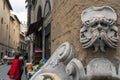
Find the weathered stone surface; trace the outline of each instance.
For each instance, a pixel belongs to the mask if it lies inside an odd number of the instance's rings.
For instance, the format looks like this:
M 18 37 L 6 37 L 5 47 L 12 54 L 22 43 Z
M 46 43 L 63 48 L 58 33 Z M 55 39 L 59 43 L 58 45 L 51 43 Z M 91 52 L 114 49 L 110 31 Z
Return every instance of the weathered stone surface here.
M 69 63 L 72 58 L 74 58 L 74 52 L 71 45 L 67 42 L 66 42 L 62 44 L 55 50 L 55 51 L 51 57 L 43 67 L 36 73 L 34 73 L 36 74 L 32 76 L 31 80 L 35 80 L 39 78 L 40 74 L 41 76 L 44 72 L 45 75 L 44 76 L 48 74 L 49 73 L 51 73 L 47 76 L 52 76 L 50 77 L 54 76 L 50 74 L 55 74 L 59 79 L 60 77 L 60 80 L 71 80 L 67 78 L 69 78 L 67 74 L 66 73 L 65 68 L 66 70 L 66 65 Z M 37 76 L 38 78 L 36 78 Z
M 86 76 L 85 73 L 85 71 L 83 65 L 80 61 L 75 58 L 73 59 L 67 64 L 66 68 L 66 72 L 71 79 L 72 77 L 72 80 L 84 80 Z
M 119 63 L 118 72 L 118 76 L 120 79 L 120 65 Z
M 66 42 L 62 44 L 55 50 L 55 51 L 51 57 L 45 65 L 36 73 L 34 73 L 36 74 L 32 76 L 31 80 L 40 80 L 38 79 L 45 80 L 84 80 L 86 77 L 85 73 L 84 68 L 80 60 L 78 60 L 75 58 L 74 57 L 74 52 L 71 45 L 67 42 Z
M 36 79 L 33 80 L 62 80 L 59 76 L 53 73 L 43 73 L 38 76 L 34 78 Z
M 116 74 L 117 76 L 115 67 L 108 59 L 104 58 L 96 58 L 92 60 L 91 60 L 87 66 L 87 76 L 116 76 Z
M 118 29 L 116 25 L 115 25 L 117 18 L 117 16 L 114 10 L 115 9 L 113 9 L 109 6 L 103 6 L 99 7 L 91 7 L 84 10 L 81 15 L 81 19 L 83 24 L 81 29 L 80 30 L 80 41 L 82 44 L 83 48 L 95 47 L 94 48 L 94 52 L 97 52 L 99 50 L 103 52 L 105 52 L 105 47 L 107 48 L 112 47 L 110 48 L 115 48 L 117 47 L 118 37 Z
M 88 0 L 57 0 L 53 0 L 53 5 L 52 15 L 51 38 L 52 42 L 51 43 L 51 52 L 53 53 L 58 46 L 62 43 L 66 41 L 67 41 L 73 45 L 75 49 L 76 54 L 76 58 L 82 61 L 85 67 L 87 65 L 90 60 L 96 57 L 105 57 L 110 59 L 114 64 L 118 64 L 120 62 L 119 58 L 114 57 L 116 56 L 120 56 L 120 41 L 117 43 L 118 47 L 115 49 L 106 49 L 106 45 L 105 47 L 106 51 L 105 53 L 101 53 L 99 50 L 97 53 L 94 53 L 92 49 L 83 49 L 81 44 L 80 41 L 80 30 L 82 25 L 81 16 L 82 11 L 90 7 L 95 6 L 95 7 L 108 6 L 112 7 L 115 11 L 117 15 L 117 22 L 116 26 L 118 26 L 118 33 L 120 33 L 120 26 L 119 28 L 120 22 L 120 4 L 119 6 L 120 0 Z
M 94 78 L 97 76 L 98 76 L 98 79 L 101 75 L 104 79 L 105 76 L 106 78 L 110 76 L 112 78 L 118 78 L 117 72 L 114 65 L 107 59 L 105 58 L 96 58 L 89 62 L 88 66 L 87 64 L 87 70 L 86 68 L 87 75 L 85 74 L 85 70 L 81 61 L 75 58 L 74 57 L 74 52 L 71 45 L 67 42 L 66 42 L 62 44 L 55 50 L 55 51 L 51 57 L 46 64 L 42 67 L 40 69 L 37 73 L 34 74 L 30 80 L 40 80 L 38 79 L 43 80 L 84 80 Z
M 94 6 L 98 7 L 105 6 L 109 6 L 114 9 L 117 15 L 117 22 L 116 26 L 118 26 L 118 34 L 120 31 L 120 4 L 120 0 L 82 0 L 53 0 L 53 7 L 52 14 L 51 39 L 51 53 L 53 53 L 58 46 L 62 43 L 67 41 L 68 42 L 72 44 L 75 49 L 76 55 L 75 53 L 76 58 L 82 62 L 85 68 L 87 64 L 87 75 L 90 76 L 95 74 L 96 75 L 112 75 L 112 76 L 116 75 L 116 71 L 115 68 L 118 63 L 120 63 L 120 45 L 120 41 L 117 43 L 118 47 L 115 49 L 109 48 L 111 49 L 107 49 L 105 45 L 106 52 L 102 53 L 99 51 L 96 53 L 95 54 L 91 48 L 85 49 L 82 48 L 82 44 L 79 42 L 80 38 L 80 31 L 82 24 L 81 16 L 82 11 L 90 7 Z M 49 71 L 48 73 L 55 73 L 63 80 L 69 80 L 74 80 L 73 77 L 75 78 L 77 78 L 71 75 L 71 78 L 69 79 L 69 77 L 68 75 L 65 70 L 67 65 L 71 59 L 68 60 L 64 62 L 64 59 L 59 59 L 57 60 L 58 57 L 53 56 L 56 58 L 50 58 L 50 60 L 46 65 L 45 63 L 45 67 L 43 66 L 42 70 L 38 72 L 39 74 L 43 73 L 47 73 Z M 73 73 L 77 71 L 74 70 L 74 66 L 71 66 L 70 71 L 69 73 Z M 67 79 L 64 79 L 63 74 L 59 74 L 61 73 L 64 73 L 64 77 L 67 74 Z M 65 49 L 64 48 L 60 50 L 60 51 Z M 59 49 L 58 52 L 57 54 L 59 55 Z M 99 58 L 99 57 L 103 57 L 104 58 Z M 113 63 L 113 64 L 111 63 L 112 61 Z M 118 36 L 120 36 L 119 34 Z M 115 63 L 115 67 L 114 65 Z M 97 59 L 94 59 L 95 58 Z M 107 60 L 108 59 L 110 60 Z M 90 61 L 92 62 L 89 62 Z M 48 65 L 49 64 L 51 65 Z M 49 67 L 46 67 L 47 66 Z M 56 71 L 57 70 L 59 71 Z

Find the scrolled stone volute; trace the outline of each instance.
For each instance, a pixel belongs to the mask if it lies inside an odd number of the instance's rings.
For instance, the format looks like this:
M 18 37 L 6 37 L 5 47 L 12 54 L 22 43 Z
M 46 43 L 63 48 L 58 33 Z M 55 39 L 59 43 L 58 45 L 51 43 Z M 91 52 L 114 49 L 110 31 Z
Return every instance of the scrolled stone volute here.
M 75 58 L 73 59 L 67 64 L 66 68 L 66 72 L 69 76 L 70 78 L 71 76 L 72 80 L 84 80 L 86 76 L 85 73 L 84 68 L 81 62 Z
M 40 70 L 33 75 L 30 80 L 84 80 L 88 79 L 88 80 L 95 77 L 96 76 L 101 77 L 99 76 L 103 76 L 104 79 L 104 75 L 106 77 L 110 76 L 114 78 L 118 78 L 118 77 L 120 74 L 120 68 L 119 71 L 116 70 L 116 68 L 108 59 L 104 58 L 95 58 L 88 63 L 86 70 L 86 73 L 83 66 L 83 65 L 80 60 L 79 60 L 75 58 L 74 57 L 74 51 L 71 45 L 67 42 L 66 42 L 62 44 L 55 50 L 55 51 L 48 61 L 47 60 L 46 64 L 41 67 Z M 116 73 L 118 72 L 118 74 Z
M 39 80 L 37 79 L 41 77 L 41 75 L 45 77 L 43 78 L 47 78 L 44 76 L 47 75 L 48 75 L 50 79 L 51 78 L 53 77 L 54 78 L 52 79 L 55 80 L 70 80 L 65 70 L 66 69 L 66 65 L 70 62 L 73 57 L 74 59 L 74 54 L 72 46 L 67 42 L 65 42 L 59 46 L 52 55 L 45 65 L 42 66 L 39 71 L 34 74 L 30 80 Z M 54 77 L 53 76 L 53 74 L 56 76 L 56 77 Z M 60 79 L 56 79 L 57 76 L 57 78 L 58 78 Z M 44 75 L 42 75 L 43 73 Z
M 43 73 L 41 74 L 34 78 L 36 79 L 33 80 L 62 80 L 59 76 L 53 73 Z

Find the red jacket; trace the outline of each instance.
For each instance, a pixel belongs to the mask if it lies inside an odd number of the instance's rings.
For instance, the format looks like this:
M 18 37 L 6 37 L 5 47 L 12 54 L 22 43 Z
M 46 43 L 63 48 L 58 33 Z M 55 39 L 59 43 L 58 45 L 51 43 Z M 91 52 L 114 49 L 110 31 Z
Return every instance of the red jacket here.
M 15 79 L 19 79 L 20 77 L 20 60 L 18 59 L 14 59 L 14 60 L 11 66 L 9 76 L 10 79 L 15 78 Z

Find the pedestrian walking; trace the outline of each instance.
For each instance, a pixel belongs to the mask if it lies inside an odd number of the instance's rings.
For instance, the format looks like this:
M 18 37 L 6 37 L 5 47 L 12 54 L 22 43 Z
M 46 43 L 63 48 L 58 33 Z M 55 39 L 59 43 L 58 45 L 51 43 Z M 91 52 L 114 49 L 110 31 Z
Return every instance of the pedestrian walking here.
M 23 57 L 21 53 L 19 53 L 20 65 L 20 80 L 21 80 L 22 75 L 24 70 L 24 62 Z
M 3 59 L 5 64 L 6 62 L 7 64 L 7 60 L 8 56 L 6 55 L 4 55 Z
M 2 50 L 1 53 L 0 58 L 2 59 L 3 58 L 3 54 L 4 54 Z
M 10 80 L 20 80 L 20 64 L 19 55 L 17 54 L 15 54 L 15 59 L 14 59 L 12 64 L 10 68 L 9 75 L 8 73 Z

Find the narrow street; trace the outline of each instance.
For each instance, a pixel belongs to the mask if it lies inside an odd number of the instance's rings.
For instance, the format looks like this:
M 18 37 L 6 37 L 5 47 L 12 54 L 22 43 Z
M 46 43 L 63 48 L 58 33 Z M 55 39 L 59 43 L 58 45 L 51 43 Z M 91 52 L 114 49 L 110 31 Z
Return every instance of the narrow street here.
M 10 65 L 4 64 L 5 65 L 0 65 L 0 80 L 9 80 L 9 75 L 8 77 L 7 73 L 10 68 Z M 26 80 L 25 75 L 25 73 L 23 73 L 22 78 L 21 80 Z

